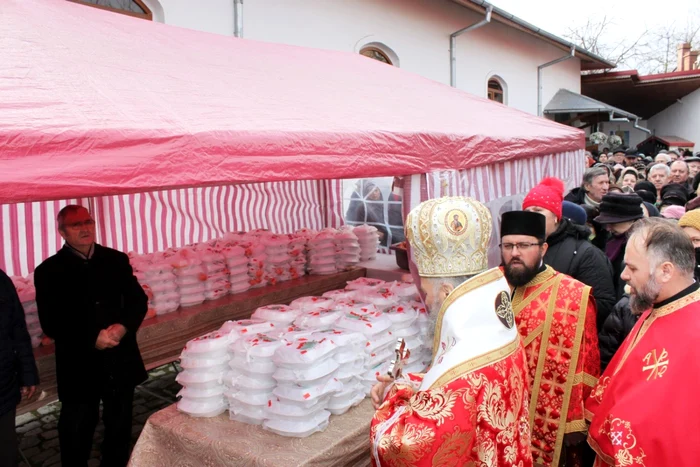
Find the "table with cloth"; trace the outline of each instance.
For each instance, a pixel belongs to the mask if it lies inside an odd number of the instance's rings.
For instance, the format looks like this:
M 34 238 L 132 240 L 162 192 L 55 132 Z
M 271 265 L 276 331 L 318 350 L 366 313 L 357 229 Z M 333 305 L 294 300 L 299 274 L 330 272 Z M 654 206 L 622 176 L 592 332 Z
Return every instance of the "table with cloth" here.
M 370 399 L 366 398 L 363 402 L 342 415 L 332 416 L 327 428 L 306 438 L 283 437 L 254 425 L 249 425 L 229 420 L 228 412 L 214 418 L 194 418 L 178 411 L 174 404 L 152 415 L 148 420 L 136 444 L 129 465 L 133 467 L 228 466 L 246 467 L 347 466 L 359 467 L 370 465 L 369 427 L 374 411 Z

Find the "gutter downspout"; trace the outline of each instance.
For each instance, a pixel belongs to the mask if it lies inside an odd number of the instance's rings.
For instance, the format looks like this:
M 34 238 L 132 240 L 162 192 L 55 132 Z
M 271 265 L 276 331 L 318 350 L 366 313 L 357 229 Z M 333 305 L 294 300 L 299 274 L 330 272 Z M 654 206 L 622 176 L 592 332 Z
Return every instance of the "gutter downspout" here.
M 234 37 L 243 37 L 243 0 L 233 0 L 234 14 L 234 29 L 233 33 Z
M 559 58 L 538 66 L 537 71 L 537 115 L 542 117 L 542 71 L 543 69 L 575 57 L 576 49 L 573 44 L 571 47 L 570 53 L 565 56 Z
M 636 119 L 635 119 L 633 127 L 636 129 L 640 130 L 650 135 L 652 134 L 652 131 L 647 128 L 639 126 L 639 118 L 638 118 Z
M 479 28 L 489 23 L 490 24 L 493 6 L 489 5 L 486 10 L 486 14 L 484 19 L 476 23 L 455 32 L 450 35 L 450 84 L 452 87 L 456 87 L 456 39 L 459 35 Z

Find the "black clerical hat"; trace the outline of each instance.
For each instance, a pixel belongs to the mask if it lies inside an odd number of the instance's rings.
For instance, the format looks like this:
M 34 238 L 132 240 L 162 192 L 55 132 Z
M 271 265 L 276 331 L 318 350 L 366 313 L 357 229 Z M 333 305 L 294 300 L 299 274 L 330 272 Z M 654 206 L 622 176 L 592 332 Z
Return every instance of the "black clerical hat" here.
M 507 235 L 525 235 L 535 237 L 541 241 L 545 241 L 546 237 L 546 219 L 544 215 L 535 212 L 521 211 L 511 211 L 503 214 L 501 221 L 501 238 Z

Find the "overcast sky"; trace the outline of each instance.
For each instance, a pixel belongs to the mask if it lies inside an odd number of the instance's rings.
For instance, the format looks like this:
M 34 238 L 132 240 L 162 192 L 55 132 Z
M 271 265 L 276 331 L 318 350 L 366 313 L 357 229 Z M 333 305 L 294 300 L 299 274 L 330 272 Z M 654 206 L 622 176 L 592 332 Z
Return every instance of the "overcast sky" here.
M 647 0 L 588 0 L 584 2 L 577 2 L 569 0 L 490 0 L 493 4 L 549 32 L 562 36 L 566 33 L 568 27 L 585 24 L 588 17 L 601 18 L 606 15 L 614 20 L 616 26 L 612 32 L 615 38 L 638 34 L 646 26 L 650 28 L 672 23 L 685 24 L 687 18 L 691 13 L 700 14 L 700 0 L 664 0 L 663 2 Z

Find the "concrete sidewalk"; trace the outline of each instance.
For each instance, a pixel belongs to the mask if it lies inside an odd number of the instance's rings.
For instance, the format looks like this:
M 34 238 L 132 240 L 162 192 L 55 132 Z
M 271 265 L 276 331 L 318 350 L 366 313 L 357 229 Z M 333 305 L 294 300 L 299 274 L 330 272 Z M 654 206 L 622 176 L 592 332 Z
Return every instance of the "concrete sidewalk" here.
M 58 443 L 57 423 L 60 412 L 60 402 L 54 402 L 36 410 L 17 417 L 16 422 L 20 453 L 20 467 L 53 467 L 61 465 Z M 136 388 L 134 399 L 132 431 L 132 445 L 136 442 L 148 417 L 155 412 L 162 409 L 176 401 L 176 395 L 181 387 L 175 382 L 175 378 L 180 368 L 175 364 L 159 367 L 149 372 L 149 379 L 142 385 Z M 101 420 L 97 427 L 93 443 L 93 449 L 89 466 L 99 466 L 99 449 L 103 439 L 104 428 Z

